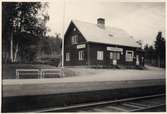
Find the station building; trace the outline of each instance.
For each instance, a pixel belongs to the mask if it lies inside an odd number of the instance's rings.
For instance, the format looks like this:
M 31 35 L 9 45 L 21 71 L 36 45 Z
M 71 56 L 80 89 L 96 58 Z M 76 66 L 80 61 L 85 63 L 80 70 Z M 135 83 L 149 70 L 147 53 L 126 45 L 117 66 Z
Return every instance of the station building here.
M 80 66 L 91 67 L 111 68 L 114 66 L 130 66 L 144 66 L 144 53 L 141 48 L 141 47 L 127 32 L 122 29 L 113 27 L 106 26 L 105 23 L 105 19 L 103 18 L 98 18 L 97 20 L 97 24 L 89 23 L 76 20 L 72 20 L 69 25 L 65 34 L 64 39 L 64 66 L 73 66 L 82 67 Z

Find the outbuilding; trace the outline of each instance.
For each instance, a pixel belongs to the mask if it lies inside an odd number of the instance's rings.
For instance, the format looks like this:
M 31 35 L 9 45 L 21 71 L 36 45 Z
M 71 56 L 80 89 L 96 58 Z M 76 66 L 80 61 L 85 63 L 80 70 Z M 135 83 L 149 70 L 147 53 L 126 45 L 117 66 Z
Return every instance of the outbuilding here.
M 144 54 L 142 50 L 140 45 L 125 31 L 124 30 L 119 28 L 111 27 L 105 25 L 105 19 L 103 18 L 98 18 L 97 20 L 97 24 L 96 24 L 74 20 L 71 21 L 64 36 L 64 66 L 73 66 L 82 67 L 80 66 L 90 67 L 111 68 L 116 66 L 119 67 L 123 67 L 125 66 L 130 68 L 131 67 L 143 67 L 144 65 Z

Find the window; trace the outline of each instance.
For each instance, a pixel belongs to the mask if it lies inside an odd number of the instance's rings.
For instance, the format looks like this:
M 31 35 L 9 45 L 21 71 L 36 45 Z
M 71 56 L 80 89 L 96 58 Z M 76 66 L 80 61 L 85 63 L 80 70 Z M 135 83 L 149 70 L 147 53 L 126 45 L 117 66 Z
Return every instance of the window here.
M 66 54 L 66 61 L 70 61 L 70 53 L 68 51 Z
M 116 60 L 117 60 L 117 53 L 115 52 L 113 52 L 113 59 Z
M 120 53 L 118 52 L 110 52 L 110 59 L 119 60 L 120 58 Z
M 110 59 L 113 59 L 113 52 L 110 52 Z
M 103 60 L 103 51 L 97 51 L 97 60 Z
M 73 31 L 76 31 L 76 28 L 74 28 Z
M 120 53 L 118 52 L 110 52 L 110 59 L 116 60 L 120 60 Z
M 127 50 L 126 53 L 126 61 L 129 62 L 133 62 L 133 53 L 135 52 Z
M 84 60 L 84 51 L 83 50 L 79 51 L 78 55 L 79 53 L 78 57 L 80 57 L 78 59 L 80 60 Z
M 72 45 L 73 44 L 77 44 L 77 41 L 78 35 L 73 35 L 71 38 Z
M 117 52 L 117 60 L 120 60 L 120 54 L 121 53 Z

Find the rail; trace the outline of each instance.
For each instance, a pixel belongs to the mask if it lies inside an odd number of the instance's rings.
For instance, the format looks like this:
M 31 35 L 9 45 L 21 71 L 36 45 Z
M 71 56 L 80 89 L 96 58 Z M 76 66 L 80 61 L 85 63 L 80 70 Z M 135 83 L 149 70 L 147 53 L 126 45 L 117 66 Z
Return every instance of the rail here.
M 148 99 L 161 97 L 166 95 L 164 94 L 155 94 L 157 95 L 152 95 L 139 97 L 127 98 L 118 100 L 106 101 L 97 102 L 93 103 L 89 103 L 81 104 L 70 106 L 61 107 L 51 108 L 44 109 L 36 111 L 34 112 L 58 112 L 73 111 L 77 112 L 77 110 L 81 110 L 80 113 L 82 110 L 83 108 L 84 112 L 92 108 L 101 106 L 104 107 L 109 105 L 109 108 L 113 110 L 113 109 L 118 111 L 119 112 L 123 111 L 128 112 L 136 112 L 145 111 L 156 108 L 160 107 L 165 106 L 165 103 L 162 103 L 151 106 L 149 105 L 145 105 L 138 103 L 138 105 L 133 104 L 134 101 L 146 100 Z M 127 106 L 128 104 L 131 109 L 129 109 L 119 108 L 119 105 L 125 105 Z M 100 110 L 99 108 L 96 109 Z M 103 110 L 102 110 L 103 112 L 105 111 Z M 85 109 L 87 110 L 84 110 Z

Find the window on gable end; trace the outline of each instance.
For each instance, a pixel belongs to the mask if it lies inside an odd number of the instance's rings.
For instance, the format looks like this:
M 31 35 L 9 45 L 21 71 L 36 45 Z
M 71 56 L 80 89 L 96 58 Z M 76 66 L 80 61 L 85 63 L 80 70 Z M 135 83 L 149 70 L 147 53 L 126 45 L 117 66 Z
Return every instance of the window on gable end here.
M 76 31 L 76 28 L 74 28 L 73 31 Z
M 73 44 L 77 44 L 78 40 L 78 35 L 73 35 L 71 38 L 72 45 Z

